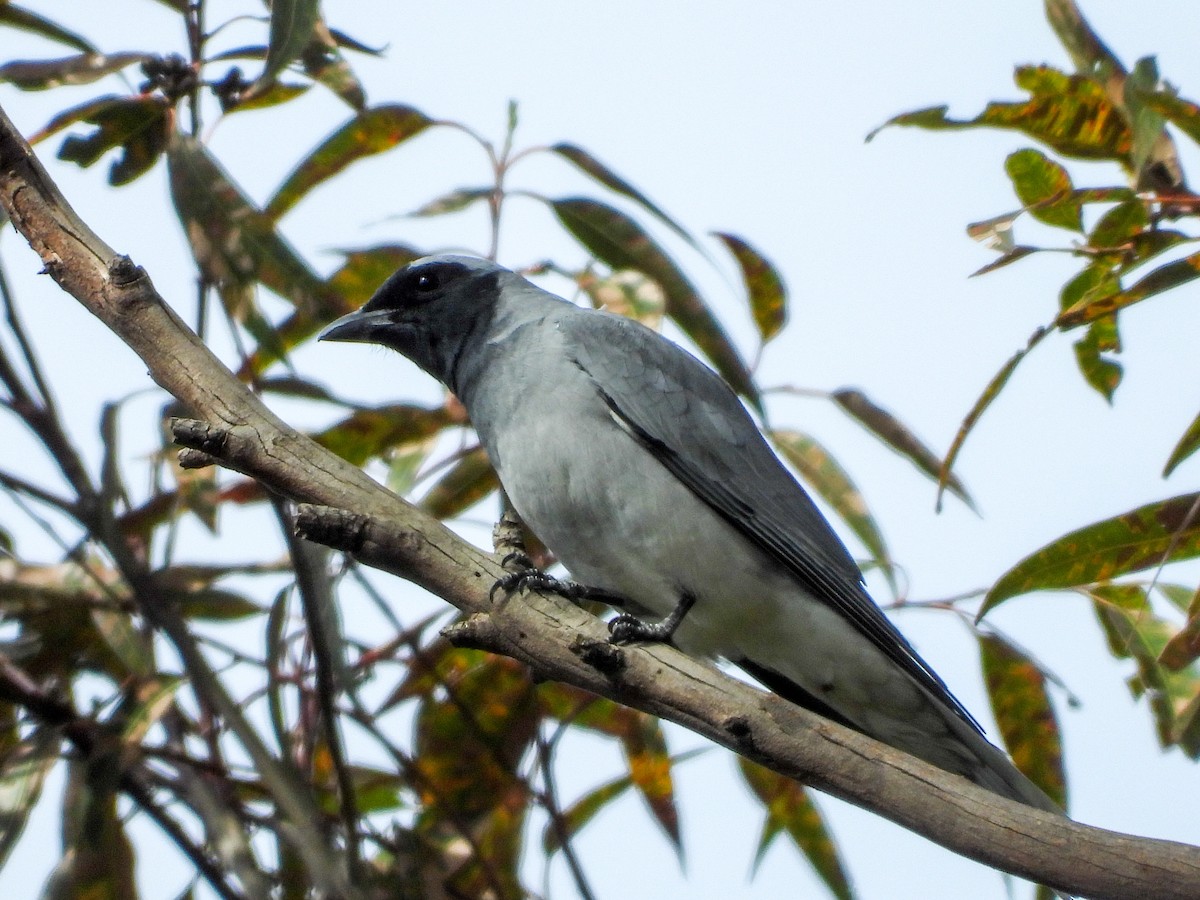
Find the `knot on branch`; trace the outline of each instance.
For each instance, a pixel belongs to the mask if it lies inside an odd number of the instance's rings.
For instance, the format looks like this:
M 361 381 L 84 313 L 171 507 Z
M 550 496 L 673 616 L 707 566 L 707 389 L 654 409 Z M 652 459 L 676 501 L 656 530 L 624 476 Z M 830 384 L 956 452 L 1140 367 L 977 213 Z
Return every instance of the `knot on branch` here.
M 607 641 L 581 637 L 576 637 L 571 646 L 571 650 L 585 663 L 607 677 L 613 677 L 618 675 L 627 667 L 626 653 L 619 647 Z
M 119 255 L 110 260 L 107 267 L 110 282 L 117 287 L 126 287 L 146 277 L 146 272 L 142 267 L 134 263 L 128 255 Z
M 301 538 L 352 554 L 361 550 L 365 540 L 369 520 L 367 516 L 334 507 L 310 504 L 299 504 L 296 509 L 294 533 Z
M 203 421 L 185 418 L 171 418 L 170 427 L 174 441 L 181 446 L 200 451 L 218 459 L 223 456 L 228 434 L 226 428 L 211 426 Z
M 458 648 L 485 650 L 497 652 L 498 648 L 495 632 L 489 615 L 477 612 L 458 622 L 453 623 L 440 630 L 440 634 L 454 646 Z

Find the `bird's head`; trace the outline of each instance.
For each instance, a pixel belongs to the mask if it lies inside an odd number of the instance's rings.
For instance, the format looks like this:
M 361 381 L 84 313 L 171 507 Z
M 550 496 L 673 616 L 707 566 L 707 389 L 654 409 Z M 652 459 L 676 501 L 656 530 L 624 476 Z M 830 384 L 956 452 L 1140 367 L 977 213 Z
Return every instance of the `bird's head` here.
M 439 255 L 420 259 L 394 273 L 362 308 L 337 320 L 320 334 L 319 340 L 373 343 L 385 346 L 400 352 L 436 378 L 454 389 L 457 367 L 465 346 L 472 335 L 484 333 L 500 294 L 503 279 L 516 277 L 506 269 L 487 260 L 469 256 Z

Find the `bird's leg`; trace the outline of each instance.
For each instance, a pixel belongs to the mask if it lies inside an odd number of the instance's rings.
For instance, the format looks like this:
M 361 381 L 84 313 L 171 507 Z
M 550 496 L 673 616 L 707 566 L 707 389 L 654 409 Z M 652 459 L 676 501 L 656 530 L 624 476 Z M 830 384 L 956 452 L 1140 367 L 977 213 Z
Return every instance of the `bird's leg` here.
M 659 623 L 647 623 L 627 613 L 622 613 L 609 623 L 610 643 L 623 644 L 635 642 L 651 642 L 664 643 L 670 641 L 675 631 L 695 603 L 695 596 L 685 592 L 671 613 Z

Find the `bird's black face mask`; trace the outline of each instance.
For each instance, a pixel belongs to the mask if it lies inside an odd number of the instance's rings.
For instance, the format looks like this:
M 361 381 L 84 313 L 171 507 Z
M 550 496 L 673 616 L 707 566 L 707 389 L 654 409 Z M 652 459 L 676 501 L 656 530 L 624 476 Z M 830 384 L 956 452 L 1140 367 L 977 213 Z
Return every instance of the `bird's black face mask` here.
M 475 259 L 451 257 L 433 261 L 419 260 L 393 274 L 361 309 L 334 322 L 320 336 L 320 340 L 375 343 L 398 351 L 456 392 L 459 361 L 471 335 L 486 327 L 491 313 L 478 307 L 496 294 L 494 270 L 480 269 Z

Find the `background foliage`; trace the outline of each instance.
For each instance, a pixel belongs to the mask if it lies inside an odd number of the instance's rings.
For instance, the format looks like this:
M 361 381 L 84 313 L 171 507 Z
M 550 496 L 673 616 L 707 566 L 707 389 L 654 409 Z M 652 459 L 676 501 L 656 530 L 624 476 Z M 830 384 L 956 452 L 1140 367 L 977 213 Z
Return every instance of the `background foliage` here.
M 19 299 L 4 291 L 9 317 L 1 369 L 7 412 L 61 472 L 51 477 L 21 455 L 3 459 L 0 478 L 17 512 L 1 524 L 0 599 L 4 620 L 0 851 L 10 852 L 37 803 L 59 804 L 65 848 L 46 895 L 136 896 L 129 818 L 153 817 L 200 866 L 211 852 L 225 873 L 208 872 L 209 888 L 252 895 L 274 882 L 283 896 L 303 896 L 318 875 L 320 852 L 279 835 L 274 814 L 286 788 L 217 714 L 203 686 L 184 680 L 174 649 L 139 616 L 139 575 L 180 608 L 198 644 L 282 763 L 283 777 L 306 783 L 319 841 L 350 852 L 361 884 L 383 896 L 518 894 L 530 846 L 565 856 L 583 886 L 588 861 L 571 854 L 571 839 L 617 798 L 632 791 L 680 853 L 674 757 L 659 722 L 559 685 L 534 685 L 514 662 L 449 648 L 435 636 L 444 618 L 410 621 L 353 568 L 338 577 L 365 590 L 386 630 L 343 629 L 324 601 L 334 590 L 309 550 L 230 563 L 191 549 L 188 522 L 218 532 L 221 511 L 270 503 L 257 486 L 217 472 L 180 470 L 165 442 L 149 461 L 122 453 L 122 418 L 120 396 L 101 412 L 102 465 L 89 468 L 53 400 L 54 377 L 22 335 Z M 10 3 L 0 6 L 0 25 L 58 44 L 69 57 L 11 58 L 0 77 L 22 91 L 45 91 L 47 115 L 33 140 L 117 188 L 166 167 L 172 204 L 197 264 L 197 297 L 188 314 L 201 334 L 233 344 L 232 364 L 265 395 L 321 424 L 313 436 L 349 460 L 375 466 L 393 488 L 445 519 L 486 518 L 495 481 L 452 397 L 365 407 L 306 377 L 294 359 L 321 326 L 360 304 L 393 268 L 439 246 L 418 243 L 422 219 L 482 210 L 488 227 L 475 252 L 497 254 L 509 206 L 536 204 L 580 247 L 588 263 L 513 259 L 584 301 L 616 308 L 687 338 L 758 410 L 779 386 L 759 383 L 757 362 L 783 326 L 791 302 L 778 272 L 746 237 L 723 231 L 701 239 L 571 138 L 545 146 L 522 145 L 515 105 L 495 140 L 409 103 L 368 101 L 354 61 L 381 51 L 324 23 L 314 2 L 239 10 L 255 18 L 236 27 L 199 19 L 203 7 L 174 2 L 186 41 L 150 54 L 92 45 L 64 22 Z M 940 107 L 895 116 L 889 126 L 1013 129 L 1037 145 L 1014 150 L 1003 163 L 1020 207 L 969 227 L 1000 254 L 980 275 L 1036 254 L 1067 253 L 1079 265 L 1024 349 L 997 367 L 944 458 L 861 390 L 813 391 L 969 505 L 972 499 L 950 470 L 971 429 L 1030 352 L 1056 331 L 1071 331 L 1080 376 L 1111 403 L 1123 380 L 1118 321 L 1200 275 L 1191 247 L 1195 206 L 1176 146 L 1200 136 L 1200 110 L 1159 79 L 1152 58 L 1126 69 L 1069 4 L 1046 5 L 1076 71 L 1022 65 L 1015 80 L 1026 98 L 992 103 L 977 117 L 957 120 Z M 1113 656 L 1137 664 L 1129 689 L 1148 705 L 1160 743 L 1200 754 L 1197 590 L 1159 565 L 1200 553 L 1199 495 L 1177 492 L 1054 540 L 1007 571 L 992 573 L 988 594 L 924 603 L 964 619 L 1031 590 L 1069 587 L 1089 597 Z M 286 235 L 287 216 L 309 194 L 376 154 L 393 153 L 447 131 L 479 146 L 482 175 L 438 172 L 426 203 L 394 220 L 395 239 L 342 249 L 332 272 L 296 249 Z M 1065 796 L 1060 730 L 1047 691 L 1055 660 L 1035 659 L 986 623 L 978 632 L 981 665 L 1000 732 L 1017 762 L 1052 792 Z M 256 202 L 206 144 L 212 124 L 302 100 L 308 91 L 332 91 L 345 107 L 315 148 L 281 147 L 296 163 L 273 195 Z M 843 465 L 815 436 L 781 425 L 772 432 L 781 453 L 857 539 L 864 563 L 880 576 L 880 601 L 911 602 L 878 521 Z M 799 786 L 743 763 L 742 776 L 764 807 L 758 858 L 782 835 L 804 853 L 835 896 L 851 896 L 845 864 L 818 808 Z M 579 796 L 561 797 L 555 786 L 558 744 L 580 729 L 619 746 L 627 771 Z M 715 314 L 710 271 L 732 264 L 757 332 L 757 346 L 742 351 Z M 1126 179 L 1079 189 L 1067 168 L 1074 159 L 1115 161 Z M 1184 423 L 1163 467 L 1169 475 L 1200 447 L 1200 418 Z M 26 558 L 21 534 L 33 522 L 61 544 L 60 560 Z M 573 174 L 569 191 L 523 175 L 539 157 Z M 1040 245 L 1015 239 L 1030 220 L 1071 234 L 1070 243 Z M 39 793 L 47 772 L 66 755 L 70 777 L 63 800 Z M 95 93 L 61 106 L 53 98 L 80 85 Z

